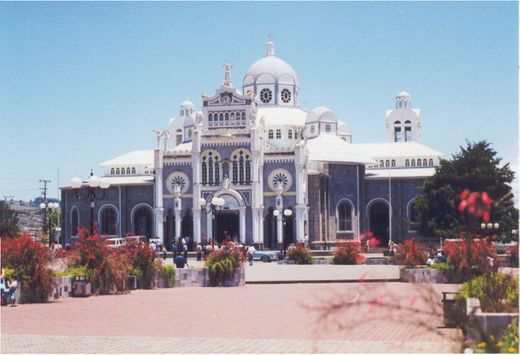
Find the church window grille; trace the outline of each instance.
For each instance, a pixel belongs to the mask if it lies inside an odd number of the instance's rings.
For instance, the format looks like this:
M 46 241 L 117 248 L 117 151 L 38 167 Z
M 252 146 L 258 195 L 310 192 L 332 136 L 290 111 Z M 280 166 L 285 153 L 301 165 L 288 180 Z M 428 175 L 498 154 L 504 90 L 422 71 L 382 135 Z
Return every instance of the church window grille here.
M 418 167 L 422 166 L 422 164 L 421 159 L 418 159 L 417 161 L 417 165 Z
M 293 132 L 290 128 L 288 131 L 288 139 L 292 139 L 293 137 Z
M 391 166 L 390 165 L 390 164 L 389 160 L 386 160 L 385 165 L 387 167 Z
M 242 112 L 241 115 L 242 124 L 244 125 L 245 123 L 245 112 Z
M 291 100 L 291 94 L 290 90 L 285 88 L 286 89 L 282 89 L 281 94 L 281 98 L 282 102 L 287 103 L 289 103 Z
M 119 175 L 120 174 L 120 170 L 118 167 L 116 170 L 116 174 Z
M 380 160 L 380 167 L 384 167 L 384 161 L 382 160 Z
M 406 159 L 405 164 L 406 167 L 409 167 L 410 165 L 410 160 L 408 159 Z
M 251 157 L 250 153 L 245 148 L 241 148 L 234 151 L 231 155 L 232 164 L 233 170 L 232 174 L 233 176 L 233 184 L 249 184 L 251 180 Z
M 427 166 L 427 159 L 423 159 L 423 166 Z
M 202 185 L 210 185 L 219 184 L 220 180 L 220 156 L 216 151 L 212 150 L 206 150 L 201 155 L 201 161 Z
M 394 160 L 391 161 L 391 166 L 394 167 L 396 166 L 396 161 Z
M 126 174 L 129 175 L 130 175 L 130 169 L 128 166 L 126 169 Z
M 208 160 L 208 182 L 211 186 L 213 184 L 214 180 L 213 171 L 214 167 L 213 162 L 213 158 L 210 156 Z
M 338 206 L 337 210 L 338 226 L 337 225 L 338 231 L 352 231 L 352 207 L 350 203 L 346 201 L 342 201 Z
M 429 159 L 429 166 L 433 166 L 433 159 Z
M 134 167 L 132 167 L 132 174 L 134 174 L 135 176 L 136 172 L 136 168 Z
M 251 181 L 251 162 L 250 160 L 246 160 L 245 165 L 245 175 L 246 183 L 248 183 L 248 185 Z
M 331 130 L 331 126 L 330 124 L 326 124 L 325 126 L 325 130 L 328 134 Z
M 111 168 L 111 175 L 114 175 L 115 171 L 115 169 L 113 168 Z
M 207 184 L 207 166 L 206 157 L 204 157 L 202 163 L 201 169 L 202 171 L 202 184 L 205 185 Z
M 266 88 L 265 88 L 260 91 L 260 99 L 263 103 L 267 103 L 271 102 L 272 98 L 272 92 L 270 89 Z
M 235 159 L 232 164 L 232 182 L 236 184 L 238 180 L 238 163 Z
M 412 159 L 411 162 L 411 166 L 413 166 L 414 168 L 415 164 L 415 159 Z
M 269 130 L 268 133 L 268 137 L 269 139 L 273 139 L 274 137 L 274 132 L 273 130 Z
M 244 161 L 244 157 L 242 156 L 240 156 L 239 161 L 239 183 L 242 184 L 244 183 L 244 167 L 245 169 Z
M 214 114 L 210 113 L 208 115 L 208 120 L 209 126 L 212 126 L 213 122 L 213 115 Z
M 229 125 L 229 113 L 226 112 L 225 115 L 225 125 Z
M 281 131 L 282 130 L 278 129 L 276 131 L 276 139 L 281 139 Z
M 123 168 L 125 167 L 121 168 L 121 174 L 124 175 L 125 173 L 125 168 Z

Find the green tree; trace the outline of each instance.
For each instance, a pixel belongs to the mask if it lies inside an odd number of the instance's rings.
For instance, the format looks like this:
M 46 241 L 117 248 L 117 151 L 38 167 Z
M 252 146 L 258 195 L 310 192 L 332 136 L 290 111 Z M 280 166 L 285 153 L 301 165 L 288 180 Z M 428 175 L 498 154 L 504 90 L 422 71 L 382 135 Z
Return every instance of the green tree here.
M 467 142 L 466 147 L 461 147 L 461 151 L 453 156 L 451 160 L 442 160 L 434 175 L 424 182 L 421 195 L 416 199 L 415 209 L 417 216 L 415 226 L 421 236 L 428 237 L 441 237 L 445 238 L 458 237 L 461 232 L 479 233 L 481 221 L 475 216 L 464 211 L 459 213 L 458 207 L 460 200 L 460 194 L 466 189 L 473 191 L 486 192 L 494 201 L 490 213 L 490 222 L 501 224 L 499 233 L 508 241 L 516 237 L 511 233 L 514 229 L 518 230 L 518 209 L 514 208 L 512 189 L 510 184 L 515 177 L 508 164 L 500 166 L 501 159 L 496 157 L 497 153 L 492 149 L 487 141 Z
M 0 201 L 0 237 L 6 237 L 4 236 L 12 237 L 17 236 L 20 231 L 18 223 L 18 218 L 16 212 L 10 208 L 9 204 L 4 201 Z

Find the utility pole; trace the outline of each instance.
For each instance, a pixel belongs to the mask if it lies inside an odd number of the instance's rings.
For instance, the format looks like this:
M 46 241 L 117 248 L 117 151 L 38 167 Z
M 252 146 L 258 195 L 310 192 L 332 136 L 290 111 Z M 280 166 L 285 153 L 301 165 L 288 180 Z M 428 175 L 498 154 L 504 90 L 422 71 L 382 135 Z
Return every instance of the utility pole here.
M 51 182 L 51 180 L 41 179 L 40 178 L 39 182 L 44 184 L 44 187 L 40 189 L 44 190 L 43 191 L 43 203 L 45 204 L 45 208 L 43 208 L 44 215 L 43 219 L 43 223 L 42 230 L 45 231 L 47 225 L 47 215 L 48 211 L 47 198 L 47 184 Z M 49 225 L 48 231 L 49 245 L 50 243 L 51 238 L 50 233 L 50 222 Z M 49 220 L 51 216 L 48 216 Z

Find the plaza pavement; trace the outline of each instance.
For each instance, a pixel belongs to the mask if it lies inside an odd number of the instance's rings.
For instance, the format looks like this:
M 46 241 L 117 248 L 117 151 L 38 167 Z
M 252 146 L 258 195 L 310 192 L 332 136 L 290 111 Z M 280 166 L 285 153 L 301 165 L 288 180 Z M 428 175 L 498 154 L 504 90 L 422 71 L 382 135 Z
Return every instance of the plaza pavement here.
M 456 352 L 460 350 L 460 334 L 456 329 L 442 329 L 441 291 L 455 290 L 457 285 L 422 285 L 394 282 L 386 283 L 332 283 L 248 284 L 244 287 L 222 288 L 178 288 L 133 291 L 129 294 L 83 298 L 67 298 L 46 304 L 29 304 L 16 307 L 1 307 L 1 353 L 317 353 L 437 353 Z M 340 308 L 340 304 L 346 305 L 348 309 Z

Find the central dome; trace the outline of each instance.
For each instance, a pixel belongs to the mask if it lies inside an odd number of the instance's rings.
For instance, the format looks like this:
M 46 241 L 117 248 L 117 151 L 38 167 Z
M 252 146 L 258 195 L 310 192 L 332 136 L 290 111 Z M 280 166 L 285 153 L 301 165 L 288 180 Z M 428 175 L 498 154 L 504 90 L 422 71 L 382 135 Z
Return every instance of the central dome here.
M 285 61 L 275 56 L 274 42 L 269 41 L 267 44 L 266 56 L 258 60 L 251 65 L 244 76 L 243 85 L 243 90 L 244 94 L 251 92 L 255 94 L 259 100 L 258 104 L 288 106 L 295 106 L 297 102 L 297 97 L 299 85 L 299 80 L 297 75 L 293 68 Z

